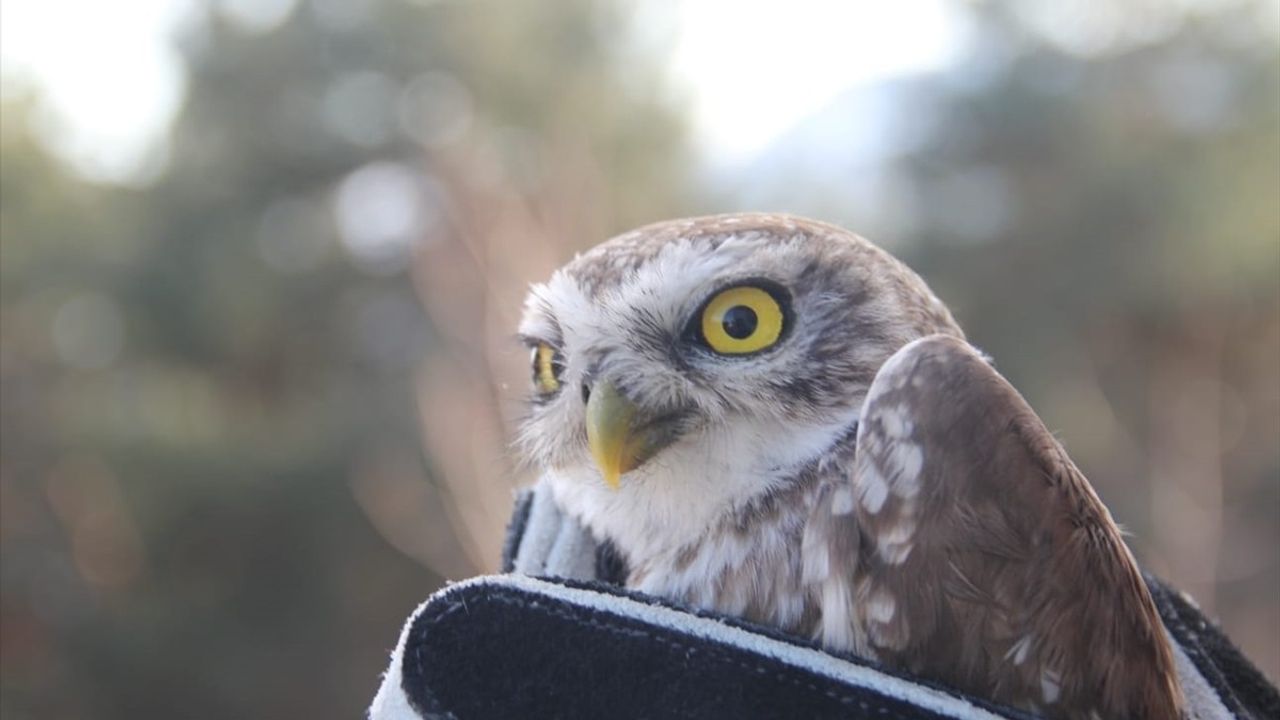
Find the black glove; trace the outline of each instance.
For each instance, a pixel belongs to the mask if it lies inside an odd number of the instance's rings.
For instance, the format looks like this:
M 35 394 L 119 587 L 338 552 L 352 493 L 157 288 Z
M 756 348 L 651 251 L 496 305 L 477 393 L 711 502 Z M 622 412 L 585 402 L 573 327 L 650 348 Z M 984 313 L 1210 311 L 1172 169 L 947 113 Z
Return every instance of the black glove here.
M 520 495 L 508 534 L 503 575 L 480 577 L 448 587 L 432 596 L 409 618 L 369 714 L 372 720 L 552 718 L 1030 718 L 1026 714 L 890 671 L 863 659 L 829 654 L 815 645 L 740 620 L 678 606 L 619 588 L 623 566 L 614 555 L 558 509 L 548 493 L 535 488 Z M 1280 718 L 1280 695 L 1219 631 L 1183 596 L 1148 575 L 1149 586 L 1173 643 L 1191 720 Z

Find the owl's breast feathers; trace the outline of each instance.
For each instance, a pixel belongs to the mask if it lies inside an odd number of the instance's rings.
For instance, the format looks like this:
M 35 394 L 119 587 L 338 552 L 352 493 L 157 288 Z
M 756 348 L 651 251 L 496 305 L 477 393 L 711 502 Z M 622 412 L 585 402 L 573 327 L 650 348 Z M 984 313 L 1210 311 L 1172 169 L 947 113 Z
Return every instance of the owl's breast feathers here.
M 725 514 L 710 530 L 697 540 L 647 557 L 629 559 L 628 586 L 781 629 L 802 637 L 822 639 L 824 624 L 853 629 L 852 605 L 847 603 L 843 612 L 820 593 L 821 580 L 831 577 L 847 584 L 857 563 L 858 536 L 850 518 L 831 514 L 832 499 L 847 485 L 854 466 L 857 423 L 853 423 L 822 456 L 777 479 L 772 489 Z M 840 527 L 841 532 L 815 534 L 815 528 Z M 835 649 L 854 650 L 853 644 L 829 643 Z M 831 545 L 826 539 L 842 540 Z

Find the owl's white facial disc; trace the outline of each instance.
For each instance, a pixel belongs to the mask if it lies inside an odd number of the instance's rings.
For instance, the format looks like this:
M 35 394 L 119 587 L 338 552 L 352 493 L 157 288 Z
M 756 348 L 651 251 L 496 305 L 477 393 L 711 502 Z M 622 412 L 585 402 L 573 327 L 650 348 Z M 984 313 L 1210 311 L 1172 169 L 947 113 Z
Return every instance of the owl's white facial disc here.
M 946 310 L 912 272 L 858 237 L 831 227 L 780 216 L 747 215 L 665 223 L 620 236 L 575 259 L 530 293 L 519 334 L 534 348 L 535 389 L 518 440 L 528 459 L 542 468 L 562 504 L 631 555 L 683 545 L 699 535 L 719 517 L 795 476 L 799 468 L 815 461 L 851 430 L 874 372 L 893 351 L 915 338 L 937 331 L 959 333 Z M 601 417 L 627 416 L 616 445 L 627 458 L 619 489 L 609 489 L 602 474 L 599 438 L 588 441 L 588 406 L 594 390 L 607 387 L 614 404 L 590 417 L 598 436 Z M 594 407 L 606 402 L 597 392 Z

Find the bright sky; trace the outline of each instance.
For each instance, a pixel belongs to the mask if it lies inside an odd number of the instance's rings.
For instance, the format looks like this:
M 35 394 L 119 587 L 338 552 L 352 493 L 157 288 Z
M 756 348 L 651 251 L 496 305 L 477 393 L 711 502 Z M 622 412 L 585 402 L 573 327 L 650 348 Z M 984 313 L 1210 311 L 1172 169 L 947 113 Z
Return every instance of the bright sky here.
M 815 112 L 849 88 L 942 67 L 960 51 L 964 27 L 953 2 L 942 0 L 851 1 L 813 0 L 685 0 L 680 7 L 680 39 L 670 66 L 678 82 L 692 89 L 691 98 L 701 146 L 709 149 L 712 159 L 730 163 L 747 160 L 801 119 Z
M 6 87 L 14 75 L 35 81 L 48 100 L 47 112 L 40 113 L 36 129 L 60 155 L 69 160 L 88 177 L 104 180 L 128 180 L 146 172 L 149 157 L 157 150 L 157 141 L 178 108 L 184 88 L 179 58 L 167 41 L 168 33 L 185 11 L 179 0 L 128 0 L 124 2 L 97 2 L 93 0 L 0 0 L 0 58 Z
M 751 158 L 772 139 L 849 88 L 944 65 L 960 48 L 963 24 L 947 0 L 902 0 L 895 2 L 832 2 L 828 0 L 683 0 L 678 13 L 680 36 L 669 65 L 675 81 L 689 92 L 700 142 L 712 160 L 731 164 Z M 48 105 L 37 126 L 54 149 L 87 176 L 108 181 L 139 180 L 162 152 L 164 132 L 181 102 L 184 85 L 178 58 L 168 41 L 173 29 L 190 13 L 186 0 L 0 0 L 0 56 L 7 85 L 14 77 L 28 77 L 44 91 Z M 220 0 L 221 7 L 246 25 L 268 26 L 290 12 L 295 0 Z

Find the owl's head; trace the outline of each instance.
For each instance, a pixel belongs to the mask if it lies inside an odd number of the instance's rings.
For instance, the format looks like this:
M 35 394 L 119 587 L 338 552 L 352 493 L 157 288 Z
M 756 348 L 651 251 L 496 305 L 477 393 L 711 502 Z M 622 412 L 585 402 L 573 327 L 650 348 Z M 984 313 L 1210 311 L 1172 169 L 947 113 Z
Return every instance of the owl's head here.
M 519 434 L 521 448 L 534 464 L 580 483 L 600 488 L 674 482 L 700 484 L 718 476 L 756 476 L 770 468 L 787 468 L 817 455 L 851 428 L 877 369 L 896 350 L 917 337 L 940 332 L 963 336 L 946 308 L 910 269 L 857 235 L 832 226 L 788 216 L 746 213 L 666 222 L 631 231 L 583 253 L 529 293 L 519 334 L 531 352 L 531 405 Z

